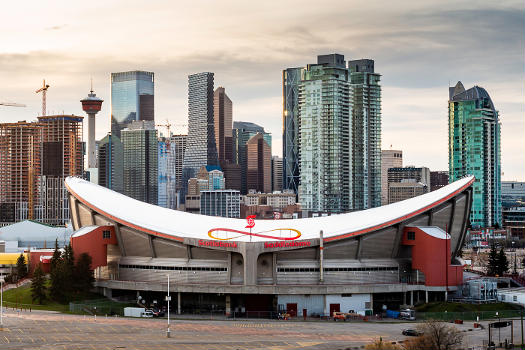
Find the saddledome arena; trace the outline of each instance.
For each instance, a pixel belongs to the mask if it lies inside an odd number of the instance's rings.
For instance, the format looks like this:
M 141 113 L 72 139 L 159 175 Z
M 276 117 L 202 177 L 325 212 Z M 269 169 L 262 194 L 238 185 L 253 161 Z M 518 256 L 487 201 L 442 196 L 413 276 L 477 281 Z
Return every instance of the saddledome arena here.
M 323 217 L 283 220 L 248 220 L 206 216 L 171 210 L 141 202 L 79 178 L 68 177 L 66 183 L 74 233 L 71 240 L 75 254 L 86 252 L 92 255 L 97 287 L 107 296 L 138 298 L 148 304 L 164 305 L 169 278 L 173 312 L 216 312 L 230 314 L 270 313 L 286 310 L 293 315 L 328 315 L 335 311 L 369 314 L 379 312 L 385 306 L 395 308 L 402 304 L 413 305 L 419 301 L 442 300 L 458 289 L 463 280 L 463 262 L 458 256 L 464 241 L 471 208 L 473 177 L 467 177 L 435 191 L 397 203 L 362 211 Z

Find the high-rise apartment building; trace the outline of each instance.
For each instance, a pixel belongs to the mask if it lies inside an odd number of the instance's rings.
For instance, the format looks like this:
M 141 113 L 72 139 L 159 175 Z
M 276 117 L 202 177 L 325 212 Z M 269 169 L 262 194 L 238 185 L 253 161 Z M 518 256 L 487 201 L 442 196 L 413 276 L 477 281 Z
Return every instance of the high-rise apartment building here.
M 352 132 L 353 192 L 354 198 L 352 207 L 356 210 L 361 210 L 381 206 L 381 97 L 380 74 L 374 72 L 374 61 L 369 59 L 348 61 L 348 68 L 350 72 L 350 80 L 353 87 Z
M 233 157 L 232 153 L 233 149 L 232 144 L 232 102 L 225 92 L 224 87 L 218 87 L 214 93 L 214 123 L 215 141 L 217 149 L 218 157 L 220 164 L 229 163 L 233 163 Z
M 176 158 L 175 149 L 168 138 L 161 137 L 158 141 L 158 198 L 157 205 L 165 208 L 176 209 L 177 198 L 176 191 Z
M 123 193 L 128 196 L 138 200 L 152 204 L 157 204 L 158 198 L 158 147 L 157 130 L 154 130 L 154 121 L 134 121 L 121 131 L 121 135 L 123 147 Z
M 429 190 L 433 191 L 445 186 L 449 184 L 449 178 L 448 171 L 431 171 L 430 174 L 430 181 L 431 189 Z
M 403 166 L 402 155 L 402 150 L 382 150 L 381 153 L 381 204 L 384 205 L 388 204 L 388 169 L 393 168 L 400 168 Z
M 17 123 L 6 123 L 0 124 L 0 226 L 28 219 L 35 219 L 37 215 L 35 210 L 38 200 L 38 181 L 40 173 L 41 159 L 40 154 L 41 146 L 42 130 L 39 124 L 22 121 Z
M 476 180 L 473 186 L 473 194 L 470 221 L 472 226 L 487 227 L 502 224 L 501 191 L 500 131 L 499 115 L 487 91 L 483 88 L 476 86 L 466 90 L 461 82 L 458 82 L 455 87 L 450 87 L 448 108 L 449 116 L 449 173 L 450 183 L 468 175 L 474 175 Z
M 187 182 L 190 178 L 195 177 L 201 166 L 212 165 L 219 165 L 218 158 L 215 135 L 214 106 L 214 74 L 209 72 L 205 72 L 188 76 L 188 127 L 187 146 L 184 157 L 183 163 L 182 186 L 183 197 L 185 197 L 187 186 Z
M 283 191 L 283 158 L 277 156 L 273 156 L 271 161 L 272 171 L 272 191 Z
M 113 190 L 120 193 L 123 193 L 123 169 L 124 165 L 123 160 L 123 145 L 119 138 L 109 133 L 99 142 L 98 149 L 98 183 L 99 185 Z
M 298 68 L 290 68 L 283 70 L 282 78 L 283 86 L 283 188 L 292 190 L 297 193 L 300 179 L 299 158 L 300 133 L 299 104 L 299 88 L 304 70 L 303 66 Z
M 142 71 L 129 71 L 127 72 L 111 73 L 111 134 L 121 139 L 121 130 L 125 128 L 133 121 L 154 121 L 154 73 Z
M 235 163 L 240 165 L 241 175 L 241 194 L 245 194 L 248 192 L 247 177 L 247 149 L 246 145 L 249 140 L 258 133 L 262 134 L 262 137 L 270 147 L 271 151 L 271 134 L 264 131 L 264 128 L 256 124 L 248 122 L 236 122 L 233 123 L 233 158 Z M 227 181 L 229 175 L 225 174 Z
M 349 80 L 349 72 L 346 68 L 343 55 L 334 54 L 318 56 L 318 64 L 308 65 L 299 88 L 300 162 L 300 174 L 299 201 L 303 210 L 331 212 L 335 213 L 348 211 L 353 208 L 352 165 L 352 87 Z
M 180 134 L 182 135 L 172 135 L 170 139 L 171 147 L 174 151 L 175 157 L 175 167 L 176 189 L 177 193 L 182 187 L 182 170 L 183 166 L 184 154 L 186 150 L 187 142 L 187 135 Z
M 42 129 L 41 166 L 38 186 L 39 190 L 39 207 L 40 213 L 37 218 L 41 222 L 51 225 L 64 225 L 69 221 L 70 215 L 66 189 L 64 183 L 65 178 L 69 176 L 83 176 L 84 170 L 83 117 L 72 115 L 54 115 L 37 117 Z
M 271 175 L 271 148 L 265 140 L 263 134 L 258 133 L 249 139 L 246 145 L 246 176 L 247 190 L 254 190 L 258 192 L 266 193 L 271 192 L 272 188 Z

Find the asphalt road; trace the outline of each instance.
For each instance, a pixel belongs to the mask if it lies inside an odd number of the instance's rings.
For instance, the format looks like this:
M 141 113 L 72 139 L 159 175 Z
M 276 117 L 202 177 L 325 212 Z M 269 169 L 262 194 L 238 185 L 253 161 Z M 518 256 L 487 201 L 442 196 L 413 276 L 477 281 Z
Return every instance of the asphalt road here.
M 356 349 L 381 337 L 386 341 L 402 341 L 407 338 L 401 335 L 401 331 L 406 328 L 413 328 L 418 325 L 413 323 L 361 322 L 334 322 L 330 321 L 306 322 L 264 320 L 248 321 L 171 320 L 171 338 L 166 337 L 167 319 L 141 319 L 102 317 L 67 315 L 43 311 L 23 312 L 19 313 L 9 309 L 4 316 L 4 329 L 0 331 L 0 350 L 15 349 L 173 349 L 272 349 L 276 350 L 299 349 L 326 349 L 335 350 Z M 487 330 L 472 330 L 472 322 L 456 326 L 465 333 L 465 348 L 481 346 L 488 337 Z M 515 341 L 521 337 L 519 320 L 515 324 Z M 510 329 L 502 329 L 501 338 L 510 337 Z M 498 332 L 494 333 L 498 341 Z

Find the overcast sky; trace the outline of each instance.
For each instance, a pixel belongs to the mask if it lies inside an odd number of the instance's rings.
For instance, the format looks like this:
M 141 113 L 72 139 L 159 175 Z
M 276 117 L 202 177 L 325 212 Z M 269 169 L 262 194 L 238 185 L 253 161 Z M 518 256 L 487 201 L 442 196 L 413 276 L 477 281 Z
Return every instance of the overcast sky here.
M 282 154 L 282 69 L 314 63 L 317 55 L 336 52 L 345 55 L 345 59 L 371 58 L 375 60 L 376 71 L 382 74 L 382 149 L 403 149 L 405 165 L 427 166 L 433 170 L 448 170 L 448 150 L 447 111 L 448 87 L 461 80 L 467 89 L 476 84 L 486 88 L 500 113 L 502 136 L 502 168 L 504 180 L 525 180 L 525 58 L 525 13 L 523 1 L 360 1 L 199 1 L 108 0 L 104 1 L 11 1 L 3 3 L 0 25 L 0 100 L 27 104 L 26 108 L 0 107 L 0 122 L 35 119 L 41 109 L 41 97 L 34 92 L 42 83 L 43 77 L 51 85 L 47 99 L 48 113 L 83 114 L 79 100 L 87 95 L 92 76 L 95 92 L 105 101 L 97 120 L 97 139 L 110 130 L 110 72 L 133 70 L 155 71 L 155 118 L 159 123 L 167 119 L 178 126 L 174 132 L 184 132 L 187 121 L 187 75 L 203 71 L 215 72 L 215 86 L 224 86 L 233 103 L 233 120 L 256 122 L 273 134 L 273 154 Z

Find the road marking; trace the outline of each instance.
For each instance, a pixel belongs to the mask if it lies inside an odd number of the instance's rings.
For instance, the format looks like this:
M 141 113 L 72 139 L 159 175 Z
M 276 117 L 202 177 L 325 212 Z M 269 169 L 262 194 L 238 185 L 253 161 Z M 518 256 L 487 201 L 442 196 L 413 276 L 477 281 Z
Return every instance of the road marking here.
M 9 342 L 10 344 L 10 341 L 5 335 L 4 337 L 8 344 Z

